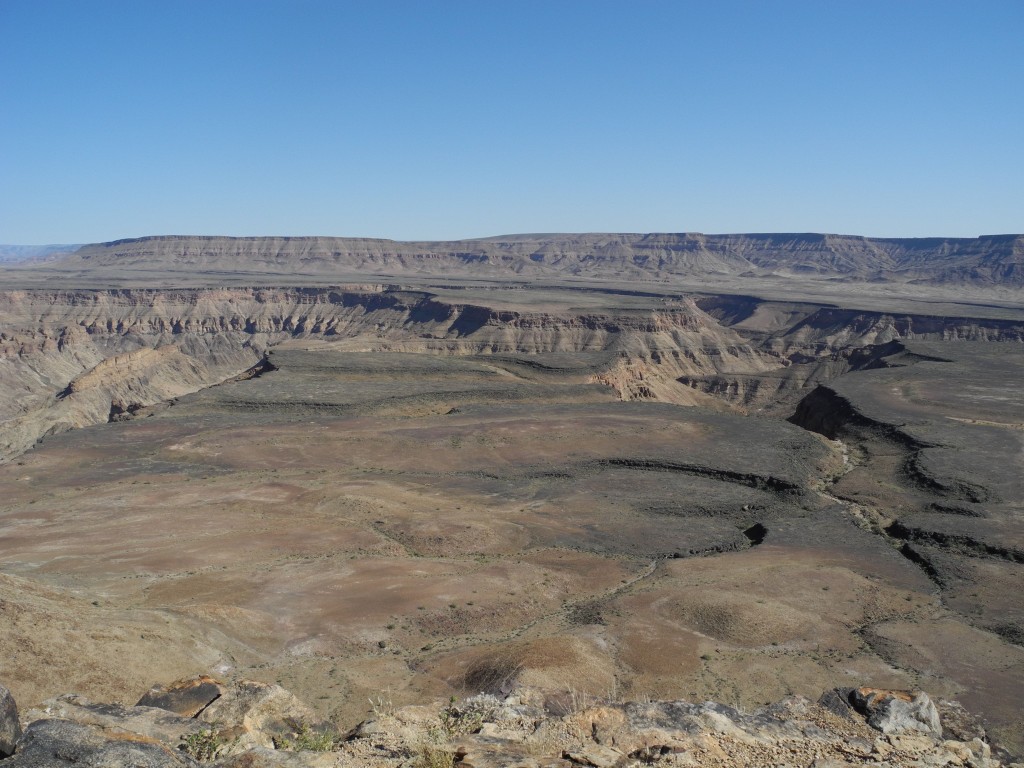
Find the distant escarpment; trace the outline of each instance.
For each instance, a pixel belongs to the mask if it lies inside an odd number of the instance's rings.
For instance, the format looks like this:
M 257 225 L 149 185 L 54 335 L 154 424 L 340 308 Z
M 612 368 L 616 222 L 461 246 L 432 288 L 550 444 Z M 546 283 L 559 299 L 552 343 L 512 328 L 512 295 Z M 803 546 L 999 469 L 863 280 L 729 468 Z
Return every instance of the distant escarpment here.
M 88 245 L 53 265 L 56 269 L 109 275 L 158 272 L 288 274 L 320 275 L 340 272 L 390 275 L 415 274 L 448 277 L 572 277 L 662 281 L 684 276 L 794 277 L 866 282 L 889 282 L 930 285 L 1024 286 L 1024 235 L 994 235 L 975 238 L 930 238 L 896 239 L 824 234 L 748 234 L 714 235 L 685 233 L 677 234 L 581 234 L 519 235 L 459 241 L 407 242 L 378 239 L 311 237 L 269 237 L 247 238 L 171 236 L 143 238 Z

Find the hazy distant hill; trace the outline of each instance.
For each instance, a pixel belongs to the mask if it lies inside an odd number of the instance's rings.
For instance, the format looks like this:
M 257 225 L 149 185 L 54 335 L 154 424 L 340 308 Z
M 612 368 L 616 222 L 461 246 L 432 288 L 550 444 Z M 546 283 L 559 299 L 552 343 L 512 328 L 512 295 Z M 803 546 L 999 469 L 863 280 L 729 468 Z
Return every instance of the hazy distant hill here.
M 58 259 L 80 247 L 78 244 L 20 245 L 0 244 L 0 262 L 6 263 L 15 262 L 38 262 Z
M 263 237 L 253 238 L 160 236 L 84 246 L 51 265 L 55 269 L 98 274 L 162 272 L 288 274 L 326 275 L 337 272 L 376 274 L 493 277 L 569 276 L 634 280 L 665 280 L 680 276 L 801 277 L 847 282 L 888 282 L 941 285 L 970 284 L 1019 288 L 1024 286 L 1024 235 L 996 235 L 973 238 L 886 239 L 824 234 L 744 234 L 716 235 L 684 234 L 564 234 L 518 235 L 459 241 L 421 242 L 325 237 Z

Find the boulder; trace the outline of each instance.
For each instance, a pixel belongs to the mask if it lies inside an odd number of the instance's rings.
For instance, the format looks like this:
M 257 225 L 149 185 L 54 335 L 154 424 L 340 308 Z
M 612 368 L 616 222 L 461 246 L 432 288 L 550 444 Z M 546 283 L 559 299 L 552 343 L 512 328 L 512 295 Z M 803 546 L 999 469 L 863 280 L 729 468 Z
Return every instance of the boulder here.
M 535 754 L 536 748 L 523 743 L 484 739 L 473 739 L 471 744 L 455 745 L 453 756 L 455 768 L 506 768 L 511 765 L 520 768 L 539 768 L 554 764 L 568 768 L 574 766 L 571 762 L 552 755 L 542 758 Z M 430 753 L 425 754 L 421 753 L 421 760 L 426 763 Z M 433 752 L 443 760 L 443 753 Z
M 619 736 L 614 746 L 626 752 L 632 753 L 651 749 L 677 751 L 687 748 L 692 737 L 700 732 L 702 727 L 699 718 L 700 706 L 681 701 L 674 702 L 656 701 L 643 703 L 629 703 L 622 707 L 628 721 L 628 728 L 624 729 L 625 733 Z
M 276 748 L 276 741 L 291 737 L 303 726 L 316 730 L 330 729 L 330 725 L 322 720 L 304 703 L 280 686 L 252 681 L 237 681 L 228 685 L 221 696 L 212 702 L 199 713 L 196 721 L 208 723 L 207 727 L 220 728 L 221 737 L 230 744 L 225 750 L 225 754 L 237 754 L 255 746 L 271 749 Z
M 692 746 L 692 738 L 707 727 L 701 718 L 705 713 L 701 706 L 683 702 L 646 702 L 620 705 L 613 704 L 592 706 L 559 719 L 544 721 L 537 729 L 538 734 L 550 733 L 553 737 L 561 732 L 587 734 L 595 744 L 610 747 L 625 755 L 650 755 L 684 751 Z
M 596 744 L 586 746 L 577 750 L 563 752 L 562 757 L 575 763 L 593 768 L 615 768 L 620 765 L 624 765 L 629 761 L 626 755 L 612 748 Z
M 14 753 L 16 744 L 21 735 L 21 731 L 17 708 L 14 698 L 6 687 L 0 685 L 0 758 L 6 757 Z
M 620 707 L 596 705 L 566 716 L 562 719 L 570 730 L 581 733 L 588 733 L 596 744 L 615 747 L 620 745 L 624 740 L 629 729 L 628 719 Z M 625 745 L 627 750 L 634 745 L 630 744 Z
M 850 697 L 853 691 L 853 688 L 835 688 L 822 694 L 818 701 L 818 705 L 824 709 L 844 719 L 853 720 L 853 712 L 851 705 Z
M 869 725 L 886 734 L 922 733 L 937 738 L 942 737 L 942 726 L 938 711 L 928 695 L 922 692 L 915 693 L 862 687 L 854 690 L 850 695 L 850 699 L 855 708 L 865 716 Z
M 154 739 L 122 731 L 59 719 L 36 720 L 28 726 L 20 741 L 15 755 L 3 761 L 4 768 L 61 768 L 68 765 L 77 768 L 197 768 L 201 765 L 184 753 Z
M 195 717 L 224 693 L 224 688 L 220 682 L 208 676 L 201 676 L 196 678 L 179 680 L 167 686 L 155 685 L 137 702 L 137 706 L 155 707 L 166 710 L 185 717 Z

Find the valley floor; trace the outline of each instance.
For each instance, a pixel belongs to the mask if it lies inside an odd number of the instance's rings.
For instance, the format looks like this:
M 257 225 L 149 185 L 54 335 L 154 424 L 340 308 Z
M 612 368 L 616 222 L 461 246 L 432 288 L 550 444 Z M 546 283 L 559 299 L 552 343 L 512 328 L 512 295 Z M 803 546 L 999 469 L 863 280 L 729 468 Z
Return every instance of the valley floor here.
M 2 366 L 5 461 L 0 467 L 0 646 L 0 680 L 27 704 L 73 689 L 96 699 L 116 699 L 152 683 L 205 672 L 281 683 L 339 724 L 358 723 L 374 700 L 402 704 L 483 691 L 503 695 L 520 685 L 603 697 L 710 700 L 751 709 L 790 694 L 813 695 L 844 684 L 916 689 L 963 701 L 1010 750 L 1024 750 L 1019 694 L 1024 687 L 1024 537 L 1022 531 L 1024 320 L 930 317 L 731 297 L 598 297 L 556 292 L 463 305 L 415 291 L 316 289 L 77 293 L 73 302 L 42 293 L 7 294 Z

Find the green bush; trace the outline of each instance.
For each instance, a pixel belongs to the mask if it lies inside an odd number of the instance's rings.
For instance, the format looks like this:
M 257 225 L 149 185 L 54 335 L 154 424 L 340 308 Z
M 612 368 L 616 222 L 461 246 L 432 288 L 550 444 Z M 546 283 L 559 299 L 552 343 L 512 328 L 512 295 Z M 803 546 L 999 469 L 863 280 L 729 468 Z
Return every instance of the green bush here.
M 212 762 L 227 744 L 217 731 L 210 729 L 204 729 L 198 732 L 186 735 L 183 739 L 182 750 L 199 762 Z

